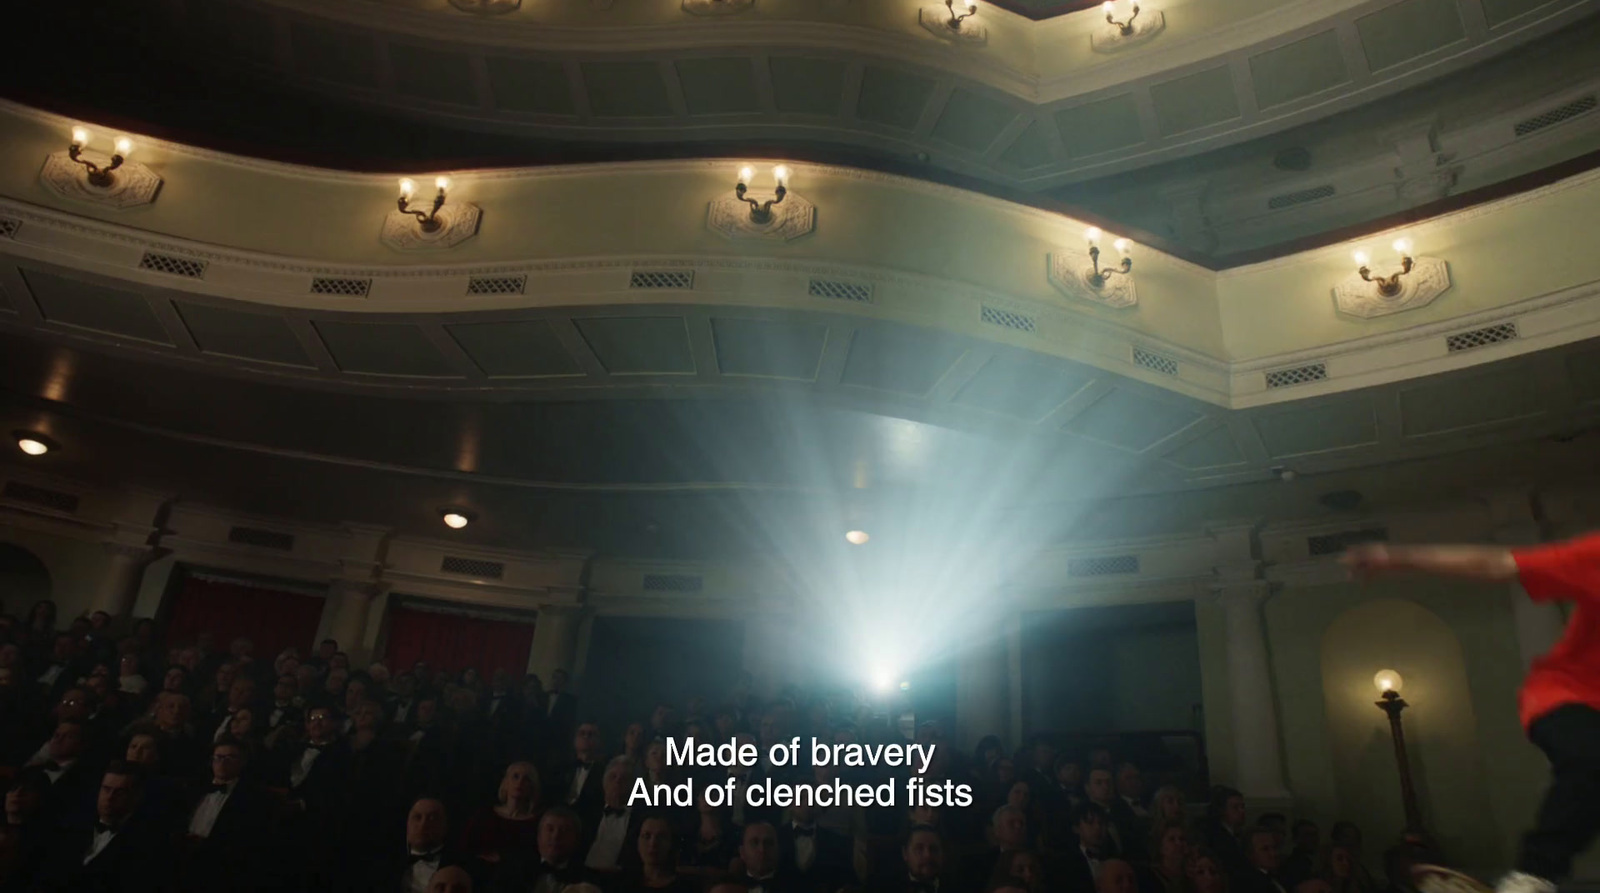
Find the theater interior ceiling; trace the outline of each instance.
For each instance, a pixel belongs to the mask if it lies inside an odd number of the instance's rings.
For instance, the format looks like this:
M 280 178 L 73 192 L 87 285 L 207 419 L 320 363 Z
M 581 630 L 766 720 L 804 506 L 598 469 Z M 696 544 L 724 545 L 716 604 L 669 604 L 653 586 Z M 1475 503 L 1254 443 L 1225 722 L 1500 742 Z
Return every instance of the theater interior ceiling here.
M 38 475 L 149 487 L 203 503 L 312 521 L 362 521 L 438 536 L 440 505 L 472 506 L 480 522 L 450 535 L 495 546 L 585 548 L 637 556 L 703 557 L 759 551 L 784 538 L 865 526 L 892 535 L 969 536 L 964 520 L 1056 538 L 1134 537 L 1227 517 L 1349 512 L 1469 491 L 1494 479 L 1591 473 L 1600 398 L 1600 260 L 1589 235 L 1600 194 L 1600 2 L 1576 0 L 1157 0 L 1141 7 L 1151 33 L 1119 46 L 1096 3 L 983 2 L 958 34 L 916 1 L 760 0 L 696 16 L 693 0 L 526 0 L 504 15 L 473 14 L 446 0 L 167 0 L 150 4 L 30 4 L 18 13 L 38 41 L 0 70 L 0 429 L 44 432 L 64 447 L 25 466 Z M 78 126 L 134 139 L 132 158 L 161 181 L 153 200 L 124 208 L 51 188 L 48 163 Z M 400 176 L 451 178 L 448 206 L 482 212 L 468 238 L 446 249 L 399 248 L 383 234 Z M 768 192 L 774 163 L 790 169 L 788 207 L 810 206 L 788 238 L 755 237 L 716 215 L 745 164 Z M 1396 239 L 1410 239 L 1431 292 L 1400 307 L 1361 297 L 1351 251 L 1369 250 L 1382 268 Z M 1090 225 L 1133 242 L 1132 288 L 1111 301 L 1073 284 Z

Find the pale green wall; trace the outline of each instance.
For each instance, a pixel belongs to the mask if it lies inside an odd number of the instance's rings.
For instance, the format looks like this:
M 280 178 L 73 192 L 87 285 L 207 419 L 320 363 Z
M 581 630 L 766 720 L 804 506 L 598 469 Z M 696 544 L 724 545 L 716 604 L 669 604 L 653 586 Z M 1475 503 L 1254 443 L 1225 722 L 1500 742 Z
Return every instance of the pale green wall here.
M 1195 672 L 1200 660 L 1196 631 L 1192 628 L 1158 627 L 1130 631 L 1116 635 L 1109 648 L 1107 667 L 1113 686 L 1112 720 L 1115 730 L 1172 730 L 1193 728 L 1193 706 L 1202 702 L 1202 687 Z
M 1213 599 L 1198 599 L 1195 606 L 1201 685 L 1204 709 L 1204 732 L 1212 784 L 1232 785 L 1235 781 L 1233 739 L 1230 717 L 1231 703 L 1227 673 L 1227 641 L 1224 611 Z
M 57 604 L 59 620 L 63 622 L 85 613 L 95 592 L 108 572 L 110 556 L 100 544 L 46 534 L 6 525 L 0 525 L 0 541 L 14 544 L 34 554 L 48 569 L 51 579 L 51 596 Z M 9 606 L 5 608 L 15 614 L 26 611 L 28 606 Z

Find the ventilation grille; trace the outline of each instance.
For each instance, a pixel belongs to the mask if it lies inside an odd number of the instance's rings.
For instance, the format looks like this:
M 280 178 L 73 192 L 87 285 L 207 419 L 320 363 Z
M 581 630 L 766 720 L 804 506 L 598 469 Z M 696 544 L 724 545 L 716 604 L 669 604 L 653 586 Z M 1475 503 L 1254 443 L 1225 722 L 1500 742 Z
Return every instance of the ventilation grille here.
M 525 291 L 526 275 L 514 276 L 478 277 L 470 277 L 466 295 L 490 295 L 521 294 Z
M 487 579 L 501 579 L 504 573 L 505 565 L 500 562 L 451 556 L 444 556 L 441 566 L 442 572 Z
M 659 592 L 688 593 L 700 592 L 703 588 L 703 577 L 696 575 L 674 574 L 645 574 L 643 580 L 643 587 L 644 591 Z
M 1370 528 L 1317 536 L 1308 537 L 1307 542 L 1310 556 L 1321 556 L 1341 554 L 1349 548 L 1362 543 L 1387 541 L 1388 537 L 1387 530 L 1382 528 Z
M 1288 387 L 1313 382 L 1326 380 L 1328 376 L 1325 363 L 1320 362 L 1299 367 L 1272 371 L 1265 374 L 1266 384 L 1269 389 Z
M 230 529 L 228 538 L 229 542 L 284 551 L 292 551 L 294 547 L 295 537 L 291 534 L 254 528 L 236 526 Z
M 1521 137 L 1585 114 L 1600 106 L 1600 101 L 1595 94 L 1590 94 L 1557 107 L 1547 110 L 1540 114 L 1515 124 L 1514 130 L 1516 137 Z
M 363 278 L 331 278 L 317 277 L 312 280 L 310 292 L 313 294 L 364 297 L 368 295 L 372 280 Z
M 870 302 L 873 289 L 870 284 L 865 284 L 834 280 L 810 279 L 808 292 L 812 296 L 840 300 L 859 302 Z
M 986 323 L 1019 331 L 1033 333 L 1036 329 L 1036 322 L 1034 317 L 986 305 L 981 308 L 981 320 Z
M 13 218 L 0 217 L 0 238 L 14 238 L 21 226 L 21 221 Z
M 1135 555 L 1120 555 L 1070 559 L 1068 563 L 1068 576 L 1081 577 L 1088 577 L 1135 574 L 1139 573 L 1139 558 Z
M 1519 337 L 1516 324 L 1512 322 L 1459 333 L 1446 337 L 1448 352 L 1459 352 L 1513 340 Z
M 1272 210 L 1276 210 L 1323 200 L 1336 195 L 1336 187 L 1327 184 L 1304 190 L 1282 194 L 1270 197 L 1267 202 L 1267 207 Z
M 67 513 L 77 512 L 81 498 L 74 494 L 51 490 L 16 481 L 7 481 L 0 495 L 7 499 L 23 502 Z
M 630 288 L 645 289 L 692 289 L 694 275 L 693 271 L 679 270 L 677 271 L 634 271 L 630 278 Z
M 139 264 L 139 268 L 171 275 L 193 278 L 203 278 L 207 263 L 203 261 L 145 251 Z
M 1175 359 L 1151 352 L 1136 346 L 1132 350 L 1133 364 L 1172 376 L 1177 376 L 1179 368 L 1178 363 Z

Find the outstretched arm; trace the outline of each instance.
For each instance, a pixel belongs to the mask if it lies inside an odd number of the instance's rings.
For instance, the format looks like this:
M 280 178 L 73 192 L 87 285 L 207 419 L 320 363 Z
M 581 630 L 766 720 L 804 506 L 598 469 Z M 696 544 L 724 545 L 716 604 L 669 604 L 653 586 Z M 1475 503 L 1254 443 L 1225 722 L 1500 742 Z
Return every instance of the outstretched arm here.
M 1366 579 L 1393 572 L 1412 571 L 1431 575 L 1487 582 L 1510 582 L 1518 577 L 1518 566 L 1509 549 L 1493 546 L 1442 545 L 1395 546 L 1374 543 L 1352 548 L 1340 559 L 1357 579 Z

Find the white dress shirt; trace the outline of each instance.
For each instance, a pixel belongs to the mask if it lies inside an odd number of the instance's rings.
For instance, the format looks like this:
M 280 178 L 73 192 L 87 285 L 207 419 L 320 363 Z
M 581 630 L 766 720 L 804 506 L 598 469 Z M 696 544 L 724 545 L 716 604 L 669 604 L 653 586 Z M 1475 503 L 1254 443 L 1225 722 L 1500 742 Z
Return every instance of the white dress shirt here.
M 1144 818 L 1148 818 L 1150 814 L 1147 809 L 1140 805 L 1134 798 L 1124 796 L 1123 800 L 1137 817 Z
M 102 830 L 97 823 L 90 848 L 83 858 L 83 864 L 87 864 L 99 855 L 119 832 L 120 828 L 107 828 Z
M 588 765 L 580 763 L 575 771 L 571 785 L 567 793 L 566 804 L 571 805 L 576 803 L 580 797 L 587 779 L 591 770 Z
M 808 871 L 814 861 L 816 852 L 816 842 L 815 838 L 816 828 L 813 824 L 810 828 L 811 834 L 805 835 L 795 834 L 793 840 L 796 867 L 802 872 Z M 802 827 L 797 823 L 792 823 L 791 828 L 799 831 Z
M 276 703 L 269 717 L 268 724 L 269 728 L 277 728 L 281 723 L 291 705 L 287 703 L 280 704 Z
M 291 767 L 290 779 L 291 787 L 298 788 L 308 776 L 315 762 L 321 754 L 321 750 L 309 745 L 303 753 L 300 761 Z
M 404 723 L 407 719 L 414 703 L 414 699 L 404 699 L 396 702 L 395 710 L 392 722 L 397 723 Z
M 1080 844 L 1080 849 L 1090 869 L 1092 877 L 1097 879 L 1101 873 L 1102 861 L 1099 857 L 1092 855 L 1088 849 Z
M 53 686 L 61 674 L 64 670 L 64 665 L 58 664 L 52 664 L 38 677 L 37 681 L 46 686 Z
M 619 861 L 626 838 L 631 815 L 631 809 L 623 808 L 618 815 L 608 810 L 601 819 L 596 830 L 596 835 L 585 862 L 587 867 L 600 870 L 613 870 L 619 867 Z
M 237 780 L 226 783 L 225 790 L 220 791 L 212 790 L 202 797 L 196 807 L 188 827 L 188 834 L 202 838 L 208 837 L 227 800 L 237 785 Z
M 412 863 L 407 878 L 407 888 L 410 893 L 426 893 L 433 877 L 439 868 L 439 862 L 440 850 L 432 850 L 425 853 L 411 850 L 410 856 L 425 856 Z

